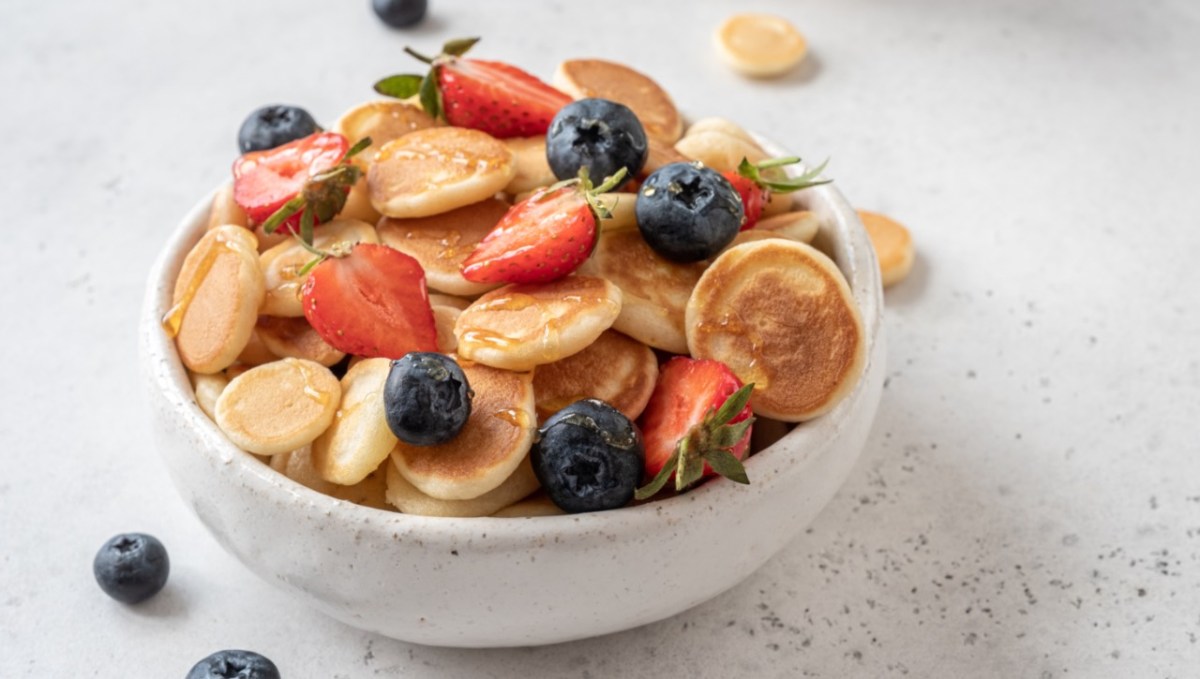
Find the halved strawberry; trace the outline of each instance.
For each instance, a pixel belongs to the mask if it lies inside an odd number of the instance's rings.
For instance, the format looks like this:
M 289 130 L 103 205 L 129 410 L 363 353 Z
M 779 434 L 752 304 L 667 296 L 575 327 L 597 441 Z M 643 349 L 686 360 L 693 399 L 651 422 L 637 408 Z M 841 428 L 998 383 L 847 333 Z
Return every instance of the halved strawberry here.
M 745 217 L 741 230 L 751 229 L 759 220 L 763 207 L 772 193 L 789 193 L 814 186 L 825 184 L 833 180 L 815 180 L 827 165 L 828 161 L 798 177 L 786 177 L 779 179 L 764 177 L 761 171 L 798 163 L 801 159 L 797 157 L 784 157 L 763 161 L 757 164 L 751 164 L 747 158 L 743 158 L 737 170 L 725 172 L 724 175 L 739 193 L 742 199 Z
M 570 97 L 521 69 L 501 62 L 472 59 L 462 57 L 480 38 L 468 38 L 446 42 L 439 56 L 431 58 L 406 47 L 407 53 L 432 66 L 427 76 L 399 75 L 384 78 L 375 84 L 376 92 L 405 99 L 418 94 L 425 112 L 436 118 L 441 116 L 451 125 L 480 130 L 498 138 L 523 137 L 544 135 L 558 110 L 572 101 Z
M 541 190 L 509 209 L 490 233 L 482 239 L 462 265 L 463 278 L 477 283 L 545 283 L 562 278 L 573 271 L 589 257 L 597 241 L 599 219 L 610 217 L 608 209 L 595 198 L 600 194 L 612 190 L 624 180 L 627 171 L 623 168 L 599 187 L 592 187 L 584 168 L 579 179 L 569 180 Z
M 253 224 L 261 224 L 302 192 L 311 178 L 337 165 L 347 154 L 350 144 L 344 136 L 334 133 L 317 133 L 272 149 L 247 153 L 236 160 L 233 166 L 234 186 L 234 200 L 246 213 Z M 296 214 L 293 221 L 286 222 L 294 231 L 300 217 Z
M 437 351 L 435 323 L 427 292 L 424 271 L 415 258 L 383 245 L 359 243 L 347 253 L 319 253 L 324 259 L 313 268 L 302 289 L 304 316 L 322 338 L 333 347 L 348 354 L 397 359 L 412 351 Z
M 749 403 L 754 384 L 744 385 L 725 364 L 715 360 L 674 357 L 662 366 L 658 382 L 641 419 L 645 456 L 645 474 L 653 481 L 637 491 L 637 499 L 646 499 L 658 493 L 674 475 L 676 490 L 684 490 L 705 476 L 719 474 L 740 483 L 750 483 L 740 461 L 747 453 L 753 420 Z

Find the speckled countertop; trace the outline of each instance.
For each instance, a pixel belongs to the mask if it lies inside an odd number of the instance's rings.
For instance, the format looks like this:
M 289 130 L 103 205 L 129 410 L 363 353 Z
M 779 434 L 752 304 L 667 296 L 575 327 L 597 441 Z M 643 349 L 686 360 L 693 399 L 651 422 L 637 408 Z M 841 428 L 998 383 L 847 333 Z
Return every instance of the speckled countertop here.
M 5 130 L 0 200 L 6 211 L 0 284 L 5 369 L 0 399 L 0 553 L 0 676 L 182 676 L 195 660 L 223 646 L 253 648 L 275 659 L 287 677 L 886 677 L 1192 677 L 1200 660 L 1200 273 L 1200 172 L 1200 12 L 1194 2 L 963 2 L 948 0 L 736 3 L 786 14 L 810 37 L 813 55 L 804 69 L 777 83 L 742 81 L 717 64 L 708 33 L 736 5 L 718 2 L 537 3 L 434 0 L 429 22 L 410 35 L 388 32 L 361 1 L 8 2 L 0 10 L 0 124 Z M 831 155 L 830 172 L 853 203 L 893 215 L 913 228 L 920 252 L 912 278 L 888 293 L 889 377 L 876 426 L 849 482 L 803 536 L 739 587 L 678 617 L 634 631 L 555 647 L 470 652 L 414 646 L 358 632 L 313 613 L 255 579 L 222 551 L 178 500 L 152 448 L 136 371 L 135 320 L 147 270 L 166 233 L 197 197 L 224 177 L 241 117 L 262 102 L 303 103 L 325 122 L 366 96 L 373 78 L 411 65 L 399 47 L 484 32 L 488 52 L 548 76 L 560 58 L 592 54 L 636 63 L 664 83 L 689 113 L 731 117 L 816 160 Z M 91 581 L 91 554 L 113 532 L 141 529 L 160 535 L 172 553 L 172 581 L 156 600 L 136 610 L 113 605 Z

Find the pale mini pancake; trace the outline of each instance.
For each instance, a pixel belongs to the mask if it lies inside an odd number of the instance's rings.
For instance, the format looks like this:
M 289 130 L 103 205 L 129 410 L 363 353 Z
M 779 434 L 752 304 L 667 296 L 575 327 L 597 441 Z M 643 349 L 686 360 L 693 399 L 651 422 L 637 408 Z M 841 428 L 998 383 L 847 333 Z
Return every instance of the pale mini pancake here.
M 598 201 L 610 210 L 610 217 L 599 220 L 599 225 L 602 231 L 607 231 L 636 228 L 637 224 L 635 207 L 637 197 L 637 193 L 615 192 L 599 194 Z
M 810 243 L 819 230 L 819 222 L 814 214 L 809 212 L 796 212 L 777 216 L 761 221 L 753 228 L 739 232 L 731 243 L 723 251 L 746 243 L 773 238 L 781 238 L 798 242 Z
M 406 514 L 447 517 L 474 517 L 487 516 L 527 496 L 539 488 L 539 484 L 527 454 L 514 471 L 497 487 L 478 497 L 464 500 L 446 500 L 434 498 L 422 492 L 406 480 L 392 461 L 387 463 L 386 480 L 387 486 L 386 499 L 392 506 Z
M 677 354 L 688 354 L 684 323 L 684 315 L 688 300 L 706 265 L 702 262 L 683 264 L 670 261 L 658 255 L 646 243 L 638 230 L 603 232 L 593 255 L 578 269 L 579 273 L 607 279 L 621 289 L 623 301 L 620 314 L 613 324 L 614 329 L 653 347 Z
M 330 483 L 322 478 L 312 464 L 311 446 L 306 446 L 296 450 L 271 457 L 270 466 L 275 470 L 301 485 L 328 496 L 357 504 L 387 511 L 392 510 L 386 500 L 386 470 L 384 465 L 391 465 L 386 460 L 382 465 L 357 484 L 346 486 Z
M 437 347 L 439 352 L 448 354 L 456 352 L 458 345 L 454 330 L 458 318 L 463 311 L 455 307 L 443 305 L 431 305 L 435 323 Z
M 198 406 L 211 419 L 215 419 L 216 402 L 229 381 L 222 373 L 208 375 L 188 372 L 193 387 L 194 397 Z
M 760 223 L 765 220 L 772 217 L 796 211 L 802 211 L 802 207 L 798 206 L 793 194 L 787 193 L 771 193 L 764 204 L 760 216 Z M 764 172 L 763 174 L 779 173 L 782 179 L 787 176 L 786 172 L 781 172 L 782 168 L 777 169 L 773 168 Z
M 757 146 L 757 141 L 743 127 L 727 119 L 716 117 L 708 117 L 696 121 L 689 126 L 684 136 L 691 136 L 712 131 L 722 132 L 732 136 L 738 137 L 751 144 Z
M 233 185 L 232 182 L 223 185 L 214 195 L 210 207 L 207 225 L 207 230 L 224 225 L 233 225 L 248 228 L 249 224 L 248 217 L 242 209 L 233 199 Z
M 682 119 L 669 95 L 651 78 L 625 65 L 597 59 L 573 59 L 562 62 L 556 71 L 554 84 L 577 99 L 593 97 L 606 99 L 620 103 L 630 108 L 642 123 L 648 136 L 673 142 L 679 138 L 682 131 Z
M 482 296 L 460 315 L 455 328 L 459 356 L 498 368 L 521 371 L 563 359 L 583 350 L 612 325 L 621 311 L 622 294 L 615 284 L 599 278 L 573 275 L 548 284 L 507 285 Z
M 368 171 L 368 184 L 372 206 L 384 216 L 403 218 L 430 216 L 482 201 L 503 190 L 515 175 L 514 155 L 505 144 L 480 131 L 453 127 L 435 127 L 416 131 L 387 143 L 379 149 Z
M 347 111 L 335 122 L 332 131 L 344 135 L 352 146 L 363 138 L 371 137 L 372 145 L 352 159 L 365 170 L 373 160 L 379 149 L 388 143 L 414 131 L 438 126 L 438 122 L 422 110 L 419 106 L 396 100 L 381 100 L 363 103 Z
M 473 300 L 452 295 L 429 292 L 428 297 L 431 306 L 447 306 L 461 311 L 469 307 Z
M 648 151 L 647 160 L 639 176 L 647 176 L 663 166 L 678 162 L 688 162 L 692 159 L 677 151 L 671 143 L 652 137 L 648 137 Z
M 544 136 L 523 138 L 511 138 L 503 141 L 514 154 L 515 174 L 503 191 L 509 194 L 514 195 L 530 191 L 556 183 L 558 180 L 549 166 L 546 154 L 546 140 Z
M 732 248 L 717 258 L 700 279 L 688 303 L 686 316 L 688 345 L 694 358 L 719 360 L 727 364 L 743 382 L 756 384 L 751 404 L 756 414 L 787 422 L 802 422 L 827 412 L 854 387 L 866 364 L 866 342 L 861 316 L 846 282 L 830 258 L 811 246 L 777 237 Z
M 462 278 L 461 269 L 464 261 L 474 250 L 476 246 L 496 225 L 510 207 L 505 201 L 490 197 L 482 201 L 447 212 L 427 217 L 406 219 L 384 218 L 377 224 L 380 242 L 416 258 L 424 269 L 427 284 L 430 289 L 456 295 L 474 296 L 495 288 L 497 284 L 476 283 Z
M 341 392 L 337 379 L 325 366 L 301 359 L 287 358 L 250 369 L 231 380 L 218 399 L 216 405 L 216 423 L 233 443 L 243 449 L 259 455 L 276 455 L 308 445 L 329 427 L 334 418 Z
M 707 130 L 694 134 L 689 134 L 676 143 L 675 150 L 688 157 L 701 162 L 712 169 L 722 173 L 736 170 L 744 157 L 752 163 L 757 163 L 768 158 L 767 154 L 755 144 L 733 135 L 715 130 Z
M 391 361 L 386 358 L 370 358 L 353 365 L 341 380 L 341 398 L 332 425 L 312 444 L 312 462 L 319 475 L 328 482 L 344 485 L 352 485 L 360 482 L 384 461 L 397 440 L 386 424 L 383 392 Z
M 260 254 L 285 241 L 292 239 L 291 233 L 281 229 L 279 229 L 269 234 L 264 232 L 261 225 L 253 225 L 250 229 L 257 240 L 257 249 Z
M 347 195 L 343 208 L 337 215 L 336 219 L 351 219 L 373 224 L 377 223 L 381 216 L 370 203 L 369 189 L 365 172 L 355 184 Z
M 646 405 L 654 389 L 658 374 L 658 363 L 655 354 L 648 346 L 616 331 L 608 330 L 584 350 L 569 357 L 537 368 L 534 375 L 534 387 L 539 418 L 543 421 L 559 410 L 581 399 L 594 398 L 610 404 L 631 420 L 636 420 Z
M 257 324 L 245 347 L 236 359 L 235 363 L 251 367 L 274 361 L 282 356 L 273 353 L 269 347 L 264 343 Z
M 517 468 L 527 455 L 536 435 L 536 420 L 532 374 L 502 370 L 460 359 L 460 364 L 474 394 L 470 416 L 462 431 L 448 443 L 432 446 L 414 446 L 398 441 L 391 454 L 398 470 L 408 482 L 425 494 L 440 500 L 467 500 L 479 497 L 500 486 Z
M 300 291 L 309 274 L 299 272 L 316 257 L 293 238 L 289 237 L 260 255 L 259 263 L 264 275 L 266 292 L 259 309 L 262 315 L 286 317 L 300 317 L 304 315 Z M 356 220 L 336 219 L 314 229 L 314 246 L 318 249 L 327 251 L 338 248 L 348 248 L 358 242 L 379 243 L 374 227 L 368 223 Z
M 520 518 L 562 515 L 566 513 L 554 504 L 550 498 L 541 491 L 531 496 L 508 506 L 491 515 L 496 518 Z
M 224 225 L 207 231 L 184 259 L 175 283 L 171 307 L 163 318 L 163 330 L 173 335 L 181 361 L 190 371 L 208 374 L 217 373 L 234 363 L 249 341 L 265 291 L 264 277 L 258 263 L 257 244 L 251 231 L 238 226 Z
M 886 216 L 858 209 L 858 214 L 866 229 L 878 259 L 881 271 L 882 285 L 886 287 L 902 281 L 910 272 L 915 259 L 915 251 L 911 235 L 907 228 Z
M 803 59 L 807 51 L 806 41 L 790 22 L 781 17 L 771 15 L 746 13 L 732 16 L 720 25 L 714 35 L 714 43 L 718 52 L 727 63 L 740 73 L 754 77 L 769 77 L 781 75 L 791 69 Z
M 295 318 L 260 316 L 256 329 L 256 335 L 267 349 L 276 356 L 283 357 L 304 358 L 328 367 L 336 364 L 344 358 L 346 354 L 329 345 L 303 317 Z

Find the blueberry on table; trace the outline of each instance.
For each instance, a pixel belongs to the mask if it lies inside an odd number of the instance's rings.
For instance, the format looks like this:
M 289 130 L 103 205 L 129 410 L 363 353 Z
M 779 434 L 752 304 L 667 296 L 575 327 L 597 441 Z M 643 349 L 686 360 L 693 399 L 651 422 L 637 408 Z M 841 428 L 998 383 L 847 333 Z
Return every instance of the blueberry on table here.
M 167 581 L 169 572 L 169 559 L 163 543 L 152 536 L 139 533 L 127 533 L 115 536 L 106 542 L 97 553 L 93 562 L 93 571 L 98 584 L 110 597 L 127 604 L 136 604 L 151 597 L 161 590 Z
M 546 493 L 557 506 L 567 512 L 574 513 L 620 508 L 630 502 L 641 479 L 644 465 L 644 450 L 641 434 L 629 419 L 609 404 L 596 399 L 584 399 L 563 408 L 546 421 L 530 454 L 534 470 Z
M 271 660 L 257 653 L 243 650 L 222 650 L 208 656 L 193 666 L 186 676 L 186 679 L 280 679 L 279 670 Z
M 309 136 L 318 131 L 317 123 L 306 110 L 295 106 L 285 105 L 269 105 L 257 109 L 246 118 L 239 129 L 238 138 L 239 150 L 243 153 L 272 149 L 289 142 Z
M 744 219 L 744 211 L 740 195 L 728 180 L 719 173 L 698 163 L 679 162 L 663 166 L 647 177 L 637 195 L 635 212 L 640 232 L 647 243 L 662 257 L 679 262 L 694 262 L 714 256 L 735 238 Z
M 446 355 L 429 352 L 411 352 L 392 362 L 390 371 L 386 380 L 383 394 L 387 424 L 396 437 L 406 443 L 419 446 L 431 446 L 448 442 L 460 433 L 469 418 L 473 395 L 466 377 L 460 366 Z
M 373 9 L 379 18 L 387 25 L 394 28 L 402 28 L 414 25 L 422 20 L 427 10 L 427 0 L 372 0 Z
M 634 113 L 624 105 L 604 99 L 590 98 L 575 101 L 563 107 L 554 117 L 547 133 L 546 145 L 548 162 L 556 177 L 562 180 L 576 178 L 581 167 L 587 167 L 591 179 L 598 184 L 624 167 L 631 178 L 642 170 L 648 155 L 648 143 L 644 128 Z

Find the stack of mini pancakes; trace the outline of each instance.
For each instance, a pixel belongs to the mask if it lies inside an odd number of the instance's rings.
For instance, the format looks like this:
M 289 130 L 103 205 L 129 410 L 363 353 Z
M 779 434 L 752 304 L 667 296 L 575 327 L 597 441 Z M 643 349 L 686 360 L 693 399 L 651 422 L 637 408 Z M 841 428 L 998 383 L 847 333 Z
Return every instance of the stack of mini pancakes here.
M 532 516 L 559 512 L 540 493 L 528 456 L 539 422 L 579 398 L 602 398 L 636 422 L 653 393 L 660 363 L 675 354 L 723 361 L 745 382 L 754 382 L 755 451 L 767 447 L 794 425 L 825 413 L 855 386 L 867 357 L 862 322 L 847 284 L 828 256 L 810 245 L 820 225 L 787 194 L 772 197 L 757 228 L 747 230 L 713 260 L 683 265 L 659 257 L 640 236 L 633 212 L 636 193 L 605 194 L 614 218 L 605 221 L 594 253 L 574 274 L 550 284 L 497 286 L 467 281 L 460 273 L 462 262 L 516 200 L 556 181 L 545 160 L 545 138 L 497 140 L 479 131 L 443 126 L 410 101 L 374 101 L 348 111 L 332 129 L 354 140 L 370 136 L 374 146 L 355 160 L 366 170 L 338 218 L 317 228 L 316 245 L 327 250 L 377 242 L 409 254 L 424 267 L 441 351 L 457 357 L 475 393 L 472 414 L 461 435 L 446 444 L 424 448 L 398 442 L 385 423 L 382 394 L 389 360 L 345 355 L 329 346 L 306 322 L 298 296 L 311 255 L 295 241 L 262 233 L 234 203 L 228 186 L 213 198 L 207 233 L 187 258 L 176 284 L 175 303 L 187 313 L 166 320 L 194 384 L 196 401 L 236 445 L 268 462 L 273 469 L 318 492 L 366 506 L 432 516 Z M 651 138 L 650 160 L 642 176 L 666 163 L 696 159 L 720 171 L 734 169 L 744 156 L 755 162 L 768 157 L 751 136 L 730 121 L 707 118 L 686 128 L 671 99 L 653 80 L 623 65 L 597 60 L 571 60 L 558 67 L 556 85 L 576 97 L 598 96 L 625 103 L 639 116 Z

